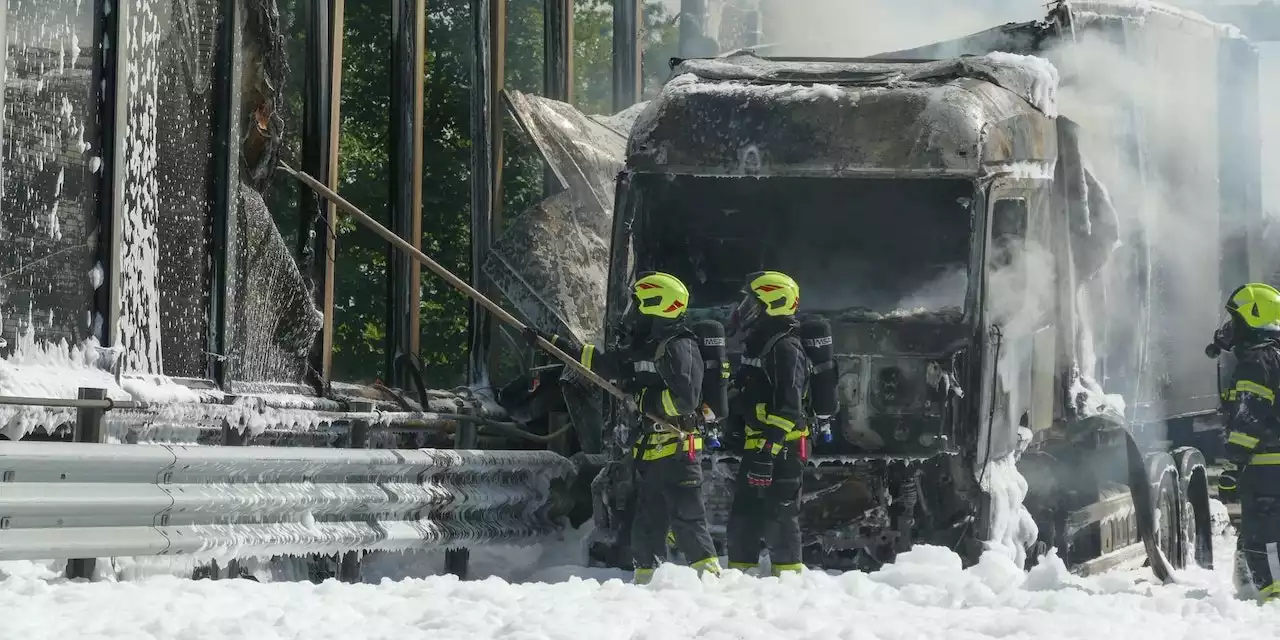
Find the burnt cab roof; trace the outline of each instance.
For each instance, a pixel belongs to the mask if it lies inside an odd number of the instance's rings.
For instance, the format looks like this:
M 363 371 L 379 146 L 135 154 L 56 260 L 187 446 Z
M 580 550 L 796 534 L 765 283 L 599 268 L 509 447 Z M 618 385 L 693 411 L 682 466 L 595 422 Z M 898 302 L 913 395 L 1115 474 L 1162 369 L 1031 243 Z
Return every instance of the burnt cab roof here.
M 798 175 L 829 176 L 872 173 L 979 175 L 984 165 L 1053 160 L 1056 153 L 1054 132 L 1056 71 L 1043 59 L 1000 53 L 946 60 L 916 61 L 853 59 L 768 59 L 746 52 L 719 58 L 681 60 L 674 65 L 672 78 L 638 118 L 627 145 L 627 166 L 631 171 L 707 175 Z

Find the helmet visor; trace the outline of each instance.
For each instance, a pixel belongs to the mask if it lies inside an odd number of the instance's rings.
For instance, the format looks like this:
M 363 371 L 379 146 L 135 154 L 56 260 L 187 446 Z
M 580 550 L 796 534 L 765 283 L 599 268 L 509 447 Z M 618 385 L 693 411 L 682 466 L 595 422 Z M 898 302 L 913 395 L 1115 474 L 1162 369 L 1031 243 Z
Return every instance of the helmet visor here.
M 727 329 L 730 334 L 736 334 L 746 329 L 760 314 L 763 306 L 753 292 L 746 290 L 741 300 L 731 313 Z
M 637 298 L 633 295 L 627 298 L 627 303 L 620 317 L 619 322 L 625 327 L 632 327 L 639 318 L 639 310 Z
M 1237 321 L 1232 317 L 1228 317 L 1213 334 L 1213 344 L 1221 350 L 1226 351 L 1231 349 L 1235 340 L 1235 326 Z

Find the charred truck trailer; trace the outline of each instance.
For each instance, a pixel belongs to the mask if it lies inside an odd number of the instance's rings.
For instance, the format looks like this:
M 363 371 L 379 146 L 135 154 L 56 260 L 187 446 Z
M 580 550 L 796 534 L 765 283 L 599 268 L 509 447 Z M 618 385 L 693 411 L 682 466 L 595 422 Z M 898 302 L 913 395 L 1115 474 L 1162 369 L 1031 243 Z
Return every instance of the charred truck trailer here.
M 1214 411 L 1218 390 L 1213 380 L 1230 375 L 1230 356 L 1223 358 L 1220 372 L 1193 347 L 1222 319 L 1218 302 L 1243 282 L 1266 277 L 1275 253 L 1258 244 L 1265 224 L 1262 202 L 1258 51 L 1236 29 L 1160 3 L 1075 0 L 1058 3 L 1043 21 L 1005 25 L 951 41 L 881 55 L 893 59 L 931 59 L 1000 51 L 1045 57 L 1060 71 L 1060 110 L 1081 125 L 1081 145 L 1118 209 L 1122 243 L 1103 277 L 1085 287 L 1095 308 L 1106 310 L 1094 335 L 1101 383 L 1128 399 L 1131 427 L 1150 438 L 1199 447 L 1211 458 L 1219 453 L 1222 440 Z
M 1158 575 L 1190 562 L 1211 565 L 1209 491 L 1202 452 L 1168 444 L 1163 428 L 1178 421 L 1213 421 L 1217 405 L 1214 366 L 1200 351 L 1216 325 L 1224 288 L 1246 276 L 1233 219 L 1249 207 L 1226 204 L 1246 189 L 1223 185 L 1212 165 L 1227 161 L 1217 146 L 1163 155 L 1188 137 L 1155 141 L 1166 94 L 1126 96 L 1071 65 L 1060 93 L 1057 72 L 1042 60 L 999 51 L 1005 49 L 1084 57 L 1082 14 L 1061 6 L 1045 22 L 1007 27 L 1009 41 L 972 45 L 983 55 L 930 60 L 908 55 L 862 60 L 764 59 L 749 53 L 673 62 L 673 76 L 656 99 L 611 117 L 586 117 L 564 104 L 510 91 L 508 104 L 566 188 L 520 219 L 496 247 L 484 268 L 527 317 L 545 328 L 614 344 L 631 277 L 648 268 L 672 272 L 691 286 L 691 317 L 726 320 L 746 273 L 764 268 L 784 270 L 800 282 L 802 312 L 824 316 L 833 327 L 841 406 L 831 443 L 815 442 L 802 510 L 807 562 L 828 567 L 873 569 L 918 542 L 955 547 L 971 563 L 990 544 L 1027 563 L 1051 546 L 1077 571 L 1089 572 L 1148 557 Z M 631 486 L 623 460 L 631 430 L 601 396 L 551 374 L 542 390 L 561 389 L 583 453 L 605 465 L 593 483 L 598 559 L 623 562 Z M 706 488 L 713 529 L 722 537 L 737 456 L 712 455 Z M 1101 34 L 1114 22 L 1125 36 L 1151 28 L 1153 22 L 1090 13 Z M 1215 138 L 1230 118 L 1222 109 L 1203 104 L 1212 127 L 1183 133 Z M 1175 93 L 1209 103 L 1220 93 L 1184 87 Z M 1080 121 L 1069 113 L 1071 88 L 1080 92 Z M 1227 34 L 1191 35 L 1220 47 Z

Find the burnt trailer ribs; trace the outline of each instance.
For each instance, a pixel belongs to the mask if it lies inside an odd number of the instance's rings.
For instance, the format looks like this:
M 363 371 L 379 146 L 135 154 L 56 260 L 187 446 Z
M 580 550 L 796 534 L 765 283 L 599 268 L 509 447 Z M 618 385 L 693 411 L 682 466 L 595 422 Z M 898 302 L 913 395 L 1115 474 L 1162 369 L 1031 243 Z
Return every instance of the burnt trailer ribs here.
M 1172 259 L 1168 201 L 1152 202 L 1151 184 L 1186 168 L 1148 137 L 1155 124 L 1134 118 L 1156 108 L 1127 94 L 1109 111 L 1107 84 L 1064 61 L 1086 55 L 1085 25 L 1118 20 L 1132 42 L 1149 27 L 1125 13 L 1108 17 L 1096 1 L 1088 14 L 1057 6 L 1046 21 L 985 35 L 960 57 L 916 52 L 899 52 L 877 59 L 780 59 L 741 52 L 712 59 L 673 60 L 671 78 L 656 98 L 610 117 L 587 116 L 562 103 L 508 90 L 503 99 L 565 188 L 513 223 L 483 267 L 522 313 L 544 329 L 611 344 L 630 279 L 640 270 L 672 271 L 691 286 L 691 317 L 725 319 L 745 273 L 766 268 L 786 271 L 802 286 L 802 313 L 823 315 L 833 326 L 841 405 L 832 442 L 815 444 L 802 501 L 807 563 L 835 568 L 876 568 L 917 543 L 946 545 L 972 562 L 991 547 L 1030 567 L 1051 546 L 1079 573 L 1148 560 L 1159 577 L 1191 562 L 1212 566 L 1205 455 L 1191 446 L 1170 447 L 1163 430 L 1177 419 L 1212 423 L 1217 403 L 1213 378 L 1182 356 L 1211 332 L 1220 285 L 1239 274 L 1189 274 L 1204 295 L 1169 295 L 1170 279 L 1184 276 L 1186 264 Z M 624 564 L 631 487 L 622 444 L 631 428 L 604 397 L 564 376 L 560 385 L 581 453 L 603 466 L 592 484 L 596 561 Z M 714 534 L 722 539 L 737 455 L 719 451 L 709 457 L 705 489 Z M 1190 245 L 1197 264 L 1217 264 L 1231 237 L 1214 229 Z M 1193 175 L 1174 193 L 1197 206 L 1229 199 Z M 1233 37 L 1229 32 L 1192 30 L 1189 40 Z M 1021 54 L 1048 51 L 1059 65 Z

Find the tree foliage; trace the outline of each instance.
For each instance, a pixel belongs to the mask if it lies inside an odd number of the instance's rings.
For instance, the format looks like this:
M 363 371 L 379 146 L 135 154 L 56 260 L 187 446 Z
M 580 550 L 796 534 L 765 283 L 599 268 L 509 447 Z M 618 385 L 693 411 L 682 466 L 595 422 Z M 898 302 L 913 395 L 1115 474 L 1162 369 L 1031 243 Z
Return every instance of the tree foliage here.
M 429 0 L 425 106 L 422 233 L 422 250 L 463 279 L 470 278 L 470 144 L 471 21 L 469 0 Z M 344 197 L 378 219 L 386 221 L 388 208 L 391 29 L 391 3 L 371 0 L 346 0 L 342 86 L 340 189 Z M 335 296 L 334 376 L 337 380 L 369 382 L 383 375 L 386 310 L 387 244 L 348 220 L 339 225 Z M 429 386 L 448 387 L 466 382 L 468 300 L 429 272 L 422 276 L 421 355 Z M 577 0 L 575 10 L 575 105 L 589 113 L 608 113 L 612 102 L 611 7 L 609 0 Z M 543 80 L 542 0 L 508 0 L 506 86 L 523 91 L 542 93 Z M 541 198 L 543 165 L 536 152 L 507 118 L 505 127 L 502 208 L 509 220 Z M 646 5 L 644 26 L 646 94 L 656 89 L 668 72 L 666 62 L 676 48 L 676 28 L 659 3 Z

